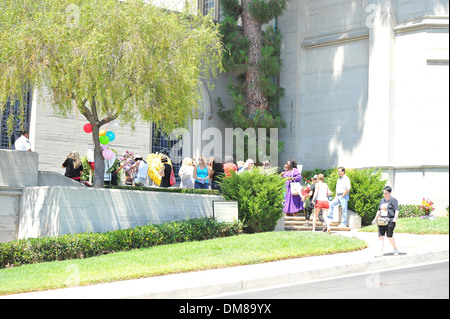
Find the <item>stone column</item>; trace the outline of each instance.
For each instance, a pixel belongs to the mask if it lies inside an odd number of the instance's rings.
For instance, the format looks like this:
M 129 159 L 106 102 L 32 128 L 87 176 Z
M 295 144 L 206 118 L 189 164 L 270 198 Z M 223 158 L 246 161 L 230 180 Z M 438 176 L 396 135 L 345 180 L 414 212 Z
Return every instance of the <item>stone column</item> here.
M 367 147 L 369 161 L 366 165 L 378 165 L 391 162 L 390 150 L 393 146 L 393 131 L 395 99 L 395 34 L 394 29 L 396 22 L 396 9 L 394 0 L 369 0 L 369 4 L 366 8 L 366 25 L 369 29 L 369 67 L 368 90 L 368 104 L 367 108 L 363 140 Z

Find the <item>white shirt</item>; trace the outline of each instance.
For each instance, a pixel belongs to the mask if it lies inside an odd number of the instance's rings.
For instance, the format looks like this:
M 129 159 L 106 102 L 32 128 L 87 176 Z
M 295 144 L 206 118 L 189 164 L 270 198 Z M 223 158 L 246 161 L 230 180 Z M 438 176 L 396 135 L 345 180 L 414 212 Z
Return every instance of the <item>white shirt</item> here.
M 148 167 L 149 167 L 148 163 L 147 163 L 142 160 L 141 159 L 138 168 L 137 177 L 145 179 L 148 171 Z
M 351 187 L 350 180 L 347 176 L 348 175 L 343 175 L 345 176 L 341 177 L 337 180 L 336 187 L 336 194 L 341 194 L 345 192 L 346 190 L 349 192 Z
M 321 201 L 328 201 L 328 198 L 329 188 L 327 184 L 322 182 L 320 182 L 315 185 L 315 192 L 317 192 L 316 200 Z
M 31 145 L 28 138 L 27 138 L 23 135 L 16 140 L 14 144 L 15 150 L 20 151 L 26 151 L 31 150 Z

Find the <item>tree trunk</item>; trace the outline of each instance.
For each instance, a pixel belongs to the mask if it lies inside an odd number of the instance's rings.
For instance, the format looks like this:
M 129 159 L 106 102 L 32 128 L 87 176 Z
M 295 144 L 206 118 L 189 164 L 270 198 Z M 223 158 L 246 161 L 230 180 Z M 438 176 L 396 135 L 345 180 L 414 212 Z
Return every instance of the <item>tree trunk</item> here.
M 250 46 L 249 47 L 249 66 L 245 74 L 246 84 L 246 99 L 247 109 L 250 116 L 254 115 L 259 110 L 267 110 L 269 107 L 268 99 L 264 95 L 261 90 L 259 84 L 259 79 L 260 75 L 258 67 L 262 57 L 261 51 L 263 44 L 263 40 L 262 25 L 252 18 L 250 13 L 248 10 L 250 0 L 242 0 L 242 6 L 243 10 L 242 15 L 244 36 L 249 39 Z
M 100 128 L 96 125 L 91 124 L 92 126 L 92 137 L 94 144 L 95 148 L 94 149 L 94 160 L 95 166 L 93 182 L 93 187 L 96 188 L 103 188 L 104 184 L 104 177 L 105 165 L 104 158 L 102 154 L 102 148 L 100 144 L 99 137 L 99 132 Z

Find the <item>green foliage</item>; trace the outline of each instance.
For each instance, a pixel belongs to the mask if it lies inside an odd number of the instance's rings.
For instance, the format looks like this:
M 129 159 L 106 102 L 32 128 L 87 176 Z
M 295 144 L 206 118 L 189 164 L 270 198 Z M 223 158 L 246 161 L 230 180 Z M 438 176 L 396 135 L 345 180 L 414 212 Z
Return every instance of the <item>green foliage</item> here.
M 269 23 L 272 19 L 281 15 L 285 11 L 286 7 L 287 0 L 252 0 L 249 4 L 249 11 L 253 18 L 260 23 L 263 24 Z
M 225 70 L 232 72 L 233 71 L 237 71 L 240 73 L 245 72 L 246 66 L 248 62 L 248 58 L 249 40 L 245 37 L 241 33 L 237 24 L 237 20 L 232 17 L 228 15 L 221 22 L 220 27 L 220 31 L 222 35 L 222 40 L 225 45 L 225 49 L 222 56 L 222 62 Z
M 325 178 L 326 179 L 334 173 L 337 170 L 333 168 L 331 169 L 324 169 L 316 168 L 316 169 L 309 171 L 302 171 L 302 179 L 306 181 L 307 180 L 312 180 L 312 177 L 321 173 L 324 174 Z
M 282 214 L 285 182 L 274 170 L 267 172 L 260 168 L 254 168 L 253 170 L 244 172 L 239 174 L 232 172 L 230 177 L 224 179 L 221 183 L 221 188 L 223 192 L 223 196 L 228 200 L 238 201 L 239 209 L 239 218 L 247 227 L 247 231 L 251 233 L 271 231 L 275 228 L 277 221 L 281 218 Z
M 0 268 L 50 261 L 85 258 L 97 256 L 115 252 L 189 241 L 197 241 L 236 235 L 242 233 L 242 224 L 238 222 L 230 223 L 224 223 L 218 222 L 211 218 L 176 221 L 155 225 L 141 226 L 130 229 L 117 230 L 104 233 L 93 233 L 71 234 L 63 236 L 23 239 L 0 244 Z
M 221 9 L 222 9 L 225 14 L 231 17 L 235 20 L 237 21 L 239 17 L 242 12 L 242 8 L 240 4 L 240 0 L 220 0 Z
M 152 187 L 138 186 L 123 186 L 105 185 L 104 189 L 105 188 L 118 189 L 133 191 L 145 191 L 162 192 L 177 193 L 192 194 L 215 195 L 219 195 L 219 191 L 218 190 L 210 189 L 187 189 L 171 187 L 167 188 Z
M 375 216 L 381 199 L 383 196 L 382 189 L 386 186 L 386 181 L 382 179 L 382 170 L 378 170 L 374 168 L 368 169 L 346 169 L 346 174 L 349 178 L 351 182 L 350 199 L 349 198 L 348 208 L 356 212 L 362 219 L 362 225 L 369 225 Z M 339 177 L 336 169 L 326 180 L 327 183 L 332 191 L 335 192 L 336 182 Z
M 420 205 L 399 205 L 399 218 L 411 218 L 423 216 L 426 214 L 420 209 Z

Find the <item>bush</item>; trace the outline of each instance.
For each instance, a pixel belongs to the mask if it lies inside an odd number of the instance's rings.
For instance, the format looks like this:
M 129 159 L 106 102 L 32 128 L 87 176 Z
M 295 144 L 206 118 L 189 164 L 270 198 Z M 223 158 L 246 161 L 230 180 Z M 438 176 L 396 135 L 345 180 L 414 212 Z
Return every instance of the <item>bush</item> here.
M 351 182 L 350 198 L 348 205 L 349 209 L 356 212 L 362 219 L 362 225 L 369 225 L 375 216 L 378 209 L 381 198 L 383 198 L 383 193 L 382 191 L 386 184 L 386 180 L 382 180 L 382 170 L 372 169 L 346 169 L 346 174 L 349 178 Z M 339 177 L 336 169 L 326 180 L 327 183 L 332 191 L 335 192 L 336 182 Z
M 275 170 L 265 171 L 261 168 L 254 168 L 253 170 L 244 172 L 240 174 L 232 172 L 230 177 L 224 179 L 221 183 L 221 187 L 224 197 L 228 200 L 237 201 L 239 209 L 239 220 L 246 225 L 248 233 L 272 231 L 275 227 L 277 222 L 281 217 L 283 213 L 283 206 L 285 181 L 277 174 Z
M 161 187 L 156 187 L 134 186 L 120 186 L 108 185 L 104 185 L 104 188 L 111 189 L 117 189 L 135 191 L 146 191 L 161 192 L 178 193 L 191 194 L 214 195 L 218 195 L 219 191 L 218 190 L 210 189 L 186 189 L 174 187 L 163 188 Z
M 325 177 L 327 177 L 333 174 L 333 173 L 337 170 L 333 168 L 331 169 L 323 169 L 317 168 L 311 171 L 303 171 L 302 174 L 302 180 L 306 182 L 307 180 L 311 181 L 313 176 L 321 173 L 324 174 Z
M 159 245 L 190 241 L 196 241 L 236 235 L 242 233 L 242 223 L 237 222 L 231 223 L 218 222 L 211 218 L 203 218 L 178 221 L 155 225 L 141 226 L 130 229 L 117 230 L 104 233 L 93 233 L 71 234 L 63 236 L 23 239 L 0 244 L 0 268 L 50 261 L 86 258 L 121 251 L 151 247 Z
M 420 205 L 399 205 L 399 218 L 410 218 L 423 216 L 425 215 L 424 212 L 420 209 Z

